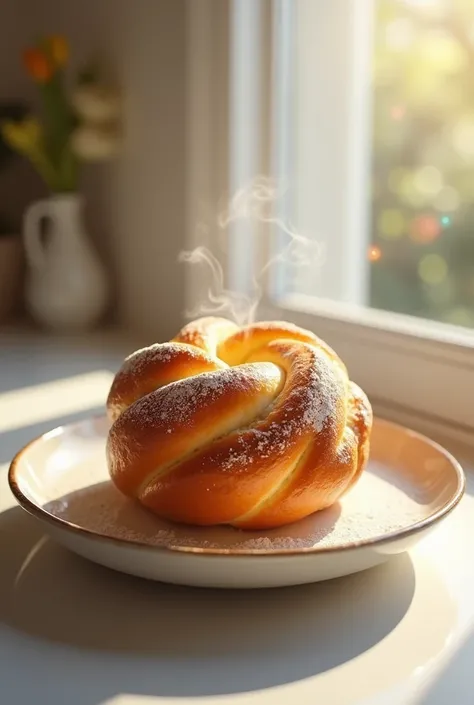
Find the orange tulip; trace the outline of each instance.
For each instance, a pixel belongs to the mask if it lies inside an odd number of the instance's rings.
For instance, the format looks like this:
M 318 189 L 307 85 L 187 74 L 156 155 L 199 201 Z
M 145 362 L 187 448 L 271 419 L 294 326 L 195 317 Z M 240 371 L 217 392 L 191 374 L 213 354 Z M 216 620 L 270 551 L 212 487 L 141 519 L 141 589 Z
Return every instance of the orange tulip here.
M 28 72 L 33 79 L 40 83 L 46 83 L 51 77 L 53 73 L 53 67 L 43 52 L 34 48 L 28 48 L 23 55 L 24 64 Z
M 69 55 L 69 47 L 65 38 L 60 35 L 52 35 L 47 40 L 47 45 L 50 56 L 56 66 L 60 67 L 64 66 L 68 59 Z

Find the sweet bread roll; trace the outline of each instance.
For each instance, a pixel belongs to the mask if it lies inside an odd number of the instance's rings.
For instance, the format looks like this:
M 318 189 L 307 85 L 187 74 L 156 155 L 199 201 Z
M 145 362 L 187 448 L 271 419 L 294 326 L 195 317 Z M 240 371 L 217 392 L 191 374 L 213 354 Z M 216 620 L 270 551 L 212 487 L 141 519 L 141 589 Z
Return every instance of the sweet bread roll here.
M 172 341 L 138 350 L 127 358 L 115 377 L 106 404 L 111 423 L 107 444 L 107 460 L 111 478 L 119 490 L 161 517 L 176 522 L 198 525 L 228 524 L 244 529 L 261 529 L 281 526 L 301 519 L 336 502 L 356 482 L 367 463 L 373 414 L 366 395 L 349 378 L 344 364 L 332 349 L 310 332 L 285 322 L 261 322 L 242 328 L 222 318 L 203 318 L 186 325 Z

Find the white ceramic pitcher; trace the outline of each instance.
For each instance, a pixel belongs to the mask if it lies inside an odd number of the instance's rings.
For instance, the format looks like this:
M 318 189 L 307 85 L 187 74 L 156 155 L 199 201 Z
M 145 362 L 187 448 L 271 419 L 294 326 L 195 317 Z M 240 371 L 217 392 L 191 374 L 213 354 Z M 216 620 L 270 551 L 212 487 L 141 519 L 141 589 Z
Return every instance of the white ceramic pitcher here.
M 53 329 L 81 329 L 88 328 L 95 324 L 103 313 L 108 299 L 108 284 L 105 272 L 89 240 L 82 221 L 82 199 L 74 194 L 57 195 L 34 203 L 26 210 L 23 231 L 26 255 L 29 268 L 26 287 L 26 300 L 30 313 L 39 322 Z M 44 241 L 41 227 L 43 219 L 48 220 L 48 237 Z

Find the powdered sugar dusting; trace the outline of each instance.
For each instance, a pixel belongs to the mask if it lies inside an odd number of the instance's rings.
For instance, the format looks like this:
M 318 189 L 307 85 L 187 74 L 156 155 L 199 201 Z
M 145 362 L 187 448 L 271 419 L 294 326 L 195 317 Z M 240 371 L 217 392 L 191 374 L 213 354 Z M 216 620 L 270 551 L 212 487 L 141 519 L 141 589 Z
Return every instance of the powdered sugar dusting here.
M 135 351 L 124 360 L 121 371 L 124 374 L 132 374 L 138 377 L 150 366 L 169 362 L 177 356 L 181 352 L 185 351 L 189 359 L 202 359 L 204 352 L 189 345 L 173 342 L 167 342 L 165 343 L 158 343 Z
M 200 420 L 196 418 L 196 410 L 211 405 L 231 391 L 250 395 L 271 379 L 278 381 L 280 376 L 278 368 L 271 363 L 253 363 L 238 367 L 208 372 L 171 383 L 140 399 L 136 402 L 124 413 L 127 423 L 131 423 L 136 427 L 145 426 L 149 429 L 165 420 L 172 424 L 179 423 L 181 427 L 188 427 Z
M 292 367 L 291 373 L 298 382 L 283 401 L 277 400 L 274 408 L 265 408 L 265 418 L 261 423 L 257 422 L 242 435 L 234 438 L 230 454 L 227 458 L 218 457 L 221 471 L 234 470 L 250 465 L 255 455 L 261 458 L 277 460 L 288 453 L 292 447 L 298 444 L 301 436 L 310 432 L 312 436 L 322 431 L 327 423 L 334 422 L 338 402 L 345 392 L 339 369 L 328 359 L 313 359 L 308 366 L 308 359 L 299 357 L 300 349 L 292 344 L 282 344 L 279 351 L 283 356 L 291 359 Z M 318 355 L 315 350 L 312 355 Z
M 401 487 L 400 475 L 389 467 L 371 463 L 355 488 L 337 505 L 295 524 L 270 531 L 252 532 L 240 531 L 229 527 L 201 528 L 172 525 L 159 519 L 137 504 L 122 496 L 106 477 L 103 460 L 98 459 L 102 469 L 98 474 L 98 466 L 81 474 L 82 487 L 60 496 L 44 505 L 45 509 L 56 516 L 93 531 L 110 537 L 160 547 L 197 547 L 204 548 L 272 551 L 286 549 L 341 547 L 354 542 L 372 540 L 409 526 L 425 517 L 430 511 L 430 506 L 419 502 L 419 487 L 407 483 Z M 62 476 L 63 488 L 67 482 L 67 477 Z
M 322 431 L 328 419 L 334 411 L 336 400 L 342 396 L 343 391 L 335 381 L 335 377 L 331 375 L 328 369 L 324 367 L 310 367 L 308 385 L 305 391 L 305 400 L 303 416 L 301 420 L 302 426 L 312 426 L 317 433 Z
M 290 359 L 296 376 L 304 380 L 287 400 L 288 408 L 299 406 L 303 412 L 300 421 L 301 428 L 309 427 L 318 433 L 322 431 L 328 421 L 334 414 L 338 400 L 344 397 L 345 390 L 339 366 L 315 348 L 311 352 L 311 361 L 306 357 L 301 356 L 300 346 L 289 343 L 282 346 L 281 354 L 285 357 Z M 307 352 L 311 350 L 310 346 L 304 345 Z

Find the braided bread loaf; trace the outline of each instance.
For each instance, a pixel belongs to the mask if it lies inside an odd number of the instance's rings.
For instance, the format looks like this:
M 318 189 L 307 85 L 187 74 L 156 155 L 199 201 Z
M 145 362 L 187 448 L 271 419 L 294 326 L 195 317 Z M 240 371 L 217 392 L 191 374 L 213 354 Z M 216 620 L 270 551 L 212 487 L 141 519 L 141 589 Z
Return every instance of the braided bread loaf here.
M 342 361 L 325 343 L 310 332 L 287 323 L 262 322 L 241 328 L 223 318 L 202 318 L 184 327 L 173 341 L 144 348 L 130 355 L 114 378 L 106 404 L 111 423 L 107 444 L 107 461 L 112 480 L 122 493 L 139 501 L 162 518 L 187 524 L 204 525 L 229 524 L 240 528 L 263 529 L 291 523 L 333 504 L 358 479 L 367 461 L 372 420 L 371 406 L 364 393 L 350 381 Z

